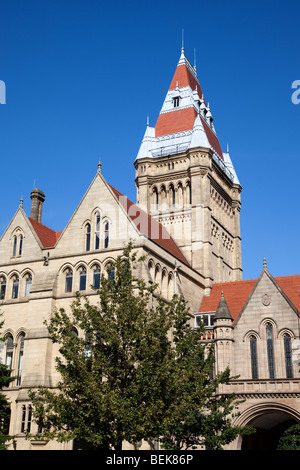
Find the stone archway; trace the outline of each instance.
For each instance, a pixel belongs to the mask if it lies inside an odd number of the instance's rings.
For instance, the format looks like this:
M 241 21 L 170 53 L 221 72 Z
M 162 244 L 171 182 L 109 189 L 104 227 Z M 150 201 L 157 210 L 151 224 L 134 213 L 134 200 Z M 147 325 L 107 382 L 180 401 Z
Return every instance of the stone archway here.
M 271 451 L 276 450 L 279 438 L 280 438 L 284 431 L 295 424 L 300 423 L 300 413 L 296 410 L 286 405 L 279 403 L 262 403 L 246 410 L 241 414 L 236 424 L 244 426 L 246 425 L 250 425 L 255 428 L 256 432 L 252 435 L 241 437 L 238 441 L 238 446 L 240 450 L 262 450 Z

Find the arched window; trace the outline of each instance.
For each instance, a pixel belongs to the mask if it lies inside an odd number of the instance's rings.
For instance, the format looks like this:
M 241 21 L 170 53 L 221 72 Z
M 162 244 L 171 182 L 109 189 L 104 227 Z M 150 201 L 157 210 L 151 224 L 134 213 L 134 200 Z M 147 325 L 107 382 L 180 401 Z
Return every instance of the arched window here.
M 83 291 L 86 290 L 86 269 L 83 267 L 82 267 L 80 272 L 79 287 L 79 291 Z
M 173 186 L 171 186 L 170 189 L 170 204 L 173 206 L 175 206 L 176 199 L 175 190 Z
M 1 276 L 0 279 L 0 300 L 4 300 L 6 291 L 6 278 L 3 276 Z
M 30 291 L 32 283 L 32 276 L 29 274 L 27 274 L 25 284 L 25 297 L 29 297 L 30 293 Z
M 159 207 L 159 200 L 157 188 L 155 187 L 153 190 L 153 200 L 155 207 L 156 211 Z
M 286 334 L 284 336 L 284 349 L 285 357 L 286 373 L 286 377 L 289 378 L 293 378 L 293 374 L 292 357 L 291 338 L 290 335 Z
M 11 336 L 10 333 L 6 338 L 6 351 L 5 364 L 10 370 L 12 366 L 13 351 L 14 347 L 12 334 Z
M 109 264 L 108 268 L 107 269 L 108 275 L 108 279 L 112 281 L 114 281 L 115 277 L 115 268 L 113 264 Z
M 255 336 L 253 334 L 250 338 L 250 347 L 251 363 L 251 367 L 252 379 L 258 379 L 258 367 L 257 348 L 257 340 Z
M 86 251 L 90 251 L 91 241 L 91 227 L 89 223 L 86 226 Z
M 273 328 L 271 323 L 266 324 L 266 332 L 267 348 L 268 366 L 269 372 L 269 376 L 271 379 L 275 378 L 275 373 L 274 352 L 274 347 L 273 332 Z
M 17 251 L 17 236 L 14 236 L 13 239 L 13 255 L 15 258 Z
M 66 273 L 65 284 L 65 292 L 72 292 L 72 288 L 73 274 L 72 270 L 69 268 Z
M 12 299 L 16 299 L 18 298 L 19 288 L 19 278 L 16 274 L 13 278 L 12 295 Z
M 21 234 L 19 238 L 19 255 L 20 257 L 22 253 L 23 243 L 23 235 Z
M 95 289 L 99 289 L 100 288 L 101 272 L 100 268 L 97 264 L 94 268 L 93 275 L 93 285 Z
M 109 224 L 110 223 L 106 222 L 104 228 L 104 247 L 107 248 L 108 248 L 109 244 Z
M 24 341 L 25 335 L 23 332 L 19 337 L 19 341 L 18 345 L 19 351 L 18 350 L 19 355 L 18 362 L 18 369 L 17 386 L 20 386 L 21 382 L 22 365 L 23 361 L 24 345 Z
M 96 250 L 100 248 L 100 212 L 97 212 L 96 215 L 95 233 L 95 248 Z
M 187 187 L 188 195 L 188 204 L 192 204 L 192 197 L 191 184 L 189 183 Z

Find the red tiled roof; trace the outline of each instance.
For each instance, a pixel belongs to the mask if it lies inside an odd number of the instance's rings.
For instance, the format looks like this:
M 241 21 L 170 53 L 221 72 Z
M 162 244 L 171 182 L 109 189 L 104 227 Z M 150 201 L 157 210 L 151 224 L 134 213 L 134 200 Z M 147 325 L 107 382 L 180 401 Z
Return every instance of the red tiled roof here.
M 120 202 L 130 218 L 133 221 L 139 232 L 146 236 L 185 264 L 191 266 L 187 260 L 178 246 L 162 224 L 161 224 L 137 206 L 125 196 L 118 191 L 113 186 L 109 185 L 111 189 Z
M 180 109 L 165 113 L 159 114 L 155 127 L 155 135 L 156 137 L 175 133 L 193 129 L 195 119 L 197 114 L 195 109 L 192 107 L 188 108 Z
M 257 281 L 257 279 L 251 280 L 238 281 L 213 284 L 210 295 L 204 297 L 199 312 L 215 312 L 218 306 L 221 296 L 222 290 L 229 309 L 232 316 L 235 321 L 240 313 Z M 300 297 L 299 295 L 300 275 L 295 275 L 293 276 L 287 276 L 274 278 L 276 282 L 296 308 L 300 311 Z
M 195 76 L 189 69 L 186 64 L 179 64 L 176 69 L 171 83 L 169 89 L 170 90 L 176 89 L 177 85 L 177 83 L 179 88 L 187 86 L 190 86 L 192 90 L 195 90 L 197 86 L 197 88 L 198 94 L 201 99 L 202 95 L 202 90 L 199 81 Z
M 297 309 L 299 312 L 300 310 L 300 275 L 296 275 L 292 276 L 286 276 L 274 278 L 280 287 L 284 292 L 293 304 Z
M 41 223 L 30 217 L 28 219 L 30 222 L 37 235 L 41 242 L 44 248 L 49 248 L 54 246 L 62 232 L 61 231 L 57 232 L 49 228 Z
M 197 112 L 193 106 L 187 108 L 175 109 L 169 112 L 159 114 L 155 127 L 155 136 L 158 137 L 194 129 L 193 128 Z M 180 88 L 186 86 L 190 86 L 193 91 L 197 88 L 199 97 L 201 98 L 203 94 L 199 81 L 195 73 L 194 75 L 186 64 L 179 64 L 176 69 L 171 83 L 169 89 L 170 90 L 176 89 L 177 85 Z M 217 137 L 204 120 L 201 118 L 202 123 L 210 145 L 217 153 L 223 160 L 223 153 Z

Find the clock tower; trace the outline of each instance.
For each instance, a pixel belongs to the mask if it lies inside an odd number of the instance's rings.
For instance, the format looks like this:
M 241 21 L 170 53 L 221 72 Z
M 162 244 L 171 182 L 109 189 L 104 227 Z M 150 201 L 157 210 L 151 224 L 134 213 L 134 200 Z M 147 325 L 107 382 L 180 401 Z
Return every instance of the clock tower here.
M 151 127 L 148 123 L 135 163 L 136 174 L 137 204 L 165 226 L 169 234 L 176 242 L 194 269 L 201 273 L 205 280 L 206 293 L 209 293 L 211 287 L 214 282 L 234 281 L 242 279 L 241 246 L 240 228 L 241 188 L 227 148 L 226 152 L 222 151 L 217 135 L 209 103 L 205 99 L 195 68 L 190 64 L 182 47 L 180 58 L 155 126 Z

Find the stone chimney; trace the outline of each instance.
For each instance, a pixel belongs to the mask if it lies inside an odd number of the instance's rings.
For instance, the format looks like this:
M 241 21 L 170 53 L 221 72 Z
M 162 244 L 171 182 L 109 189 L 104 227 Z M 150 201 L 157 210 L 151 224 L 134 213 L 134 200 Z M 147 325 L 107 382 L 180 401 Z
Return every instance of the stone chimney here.
M 31 213 L 30 217 L 35 220 L 39 222 L 41 222 L 42 218 L 42 213 L 43 203 L 45 199 L 45 194 L 40 190 L 36 188 L 34 189 L 33 189 L 30 196 L 32 201 L 31 206 Z

